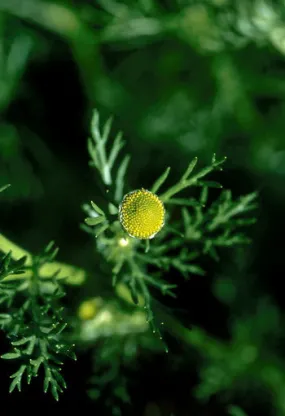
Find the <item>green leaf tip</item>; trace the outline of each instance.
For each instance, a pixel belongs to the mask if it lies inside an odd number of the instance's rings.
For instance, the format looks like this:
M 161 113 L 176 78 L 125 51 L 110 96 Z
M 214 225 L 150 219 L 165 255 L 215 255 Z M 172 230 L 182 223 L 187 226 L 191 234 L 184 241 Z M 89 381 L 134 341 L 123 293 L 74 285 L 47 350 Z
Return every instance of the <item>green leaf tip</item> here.
M 84 220 L 86 224 L 90 226 L 94 226 L 99 224 L 106 220 L 105 216 L 99 216 L 97 217 L 89 217 Z
M 10 187 L 11 185 L 12 184 L 7 184 L 3 186 L 0 188 L 0 193 L 4 191 Z
M 105 215 L 104 211 L 100 208 L 99 207 L 95 202 L 91 201 L 91 205 L 94 210 L 100 215 L 105 216 Z
M 12 359 L 16 359 L 20 357 L 21 355 L 19 351 L 15 352 L 13 352 L 4 354 L 0 357 L 3 359 L 8 359 L 6 360 Z
M 106 231 L 109 226 L 109 223 L 107 222 L 105 223 L 103 223 L 102 226 L 97 229 L 95 237 L 97 238 L 97 237 L 105 231 Z
M 182 182 L 187 180 L 190 175 L 194 169 L 198 161 L 198 157 L 194 157 L 192 161 L 189 164 L 186 170 L 181 179 Z
M 110 202 L 108 205 L 109 211 L 110 214 L 113 215 L 117 215 L 118 213 L 118 209 L 115 205 Z
M 230 416 L 247 416 L 247 415 L 241 408 L 237 406 L 232 405 L 228 407 L 228 412 Z
M 171 167 L 167 167 L 167 168 L 161 176 L 156 180 L 151 189 L 151 192 L 156 193 L 163 184 L 167 178 L 171 169 Z

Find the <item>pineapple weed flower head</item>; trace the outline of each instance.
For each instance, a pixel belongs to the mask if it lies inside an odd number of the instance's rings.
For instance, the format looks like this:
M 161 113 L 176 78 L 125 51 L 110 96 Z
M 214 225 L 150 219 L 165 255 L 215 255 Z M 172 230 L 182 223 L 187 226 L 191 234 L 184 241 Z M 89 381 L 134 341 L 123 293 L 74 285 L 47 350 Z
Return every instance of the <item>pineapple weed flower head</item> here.
M 143 188 L 142 189 L 133 191 L 127 194 L 124 198 L 119 208 L 119 216 L 121 224 L 129 236 L 141 239 L 151 239 L 161 230 L 164 225 L 165 219 L 165 210 L 162 202 L 157 195 Z

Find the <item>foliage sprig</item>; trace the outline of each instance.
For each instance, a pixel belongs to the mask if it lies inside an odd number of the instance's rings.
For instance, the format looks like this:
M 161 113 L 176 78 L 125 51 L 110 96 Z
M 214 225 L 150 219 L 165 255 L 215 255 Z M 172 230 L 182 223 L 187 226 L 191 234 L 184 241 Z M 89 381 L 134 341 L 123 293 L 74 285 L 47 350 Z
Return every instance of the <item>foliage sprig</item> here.
M 164 274 L 170 267 L 174 267 L 185 277 L 194 274 L 204 275 L 205 272 L 196 260 L 203 255 L 210 254 L 214 259 L 218 259 L 218 248 L 248 243 L 247 237 L 240 232 L 240 228 L 253 223 L 254 219 L 245 218 L 245 214 L 256 207 L 254 201 L 256 197 L 255 192 L 245 196 L 236 201 L 232 199 L 230 191 L 224 190 L 215 202 L 208 206 L 208 188 L 222 188 L 221 184 L 215 181 L 207 180 L 208 175 L 217 170 L 223 170 L 222 165 L 226 162 L 226 157 L 218 160 L 214 154 L 210 164 L 196 173 L 194 172 L 198 159 L 194 158 L 176 183 L 161 192 L 162 188 L 169 177 L 170 167 L 166 169 L 158 179 L 154 181 L 150 191 L 156 193 L 158 197 L 166 207 L 166 224 L 156 237 L 151 240 L 144 241 L 134 238 L 127 234 L 120 224 L 119 207 L 123 197 L 124 181 L 128 160 L 126 155 L 119 166 L 114 193 L 109 194 L 109 211 L 107 215 L 94 201 L 90 205 L 85 205 L 85 210 L 90 215 L 84 222 L 89 226 L 95 226 L 94 231 L 88 227 L 83 227 L 97 238 L 97 247 L 107 261 L 112 264 L 113 284 L 124 283 L 128 286 L 134 303 L 144 307 L 147 313 L 147 321 L 153 324 L 154 318 L 152 307 L 152 295 L 151 288 L 159 290 L 162 295 L 176 296 L 174 290 L 177 285 L 166 281 Z M 104 184 L 109 186 L 112 182 L 111 169 L 123 146 L 120 134 L 116 136 L 108 152 L 106 145 L 110 138 L 112 122 L 110 118 L 101 129 L 99 123 L 98 111 L 94 111 L 91 126 L 92 137 L 88 142 L 88 148 L 92 161 L 91 165 L 98 170 Z M 186 194 L 192 186 L 202 188 L 200 198 L 190 197 Z M 179 219 L 172 220 L 172 215 L 176 210 L 180 211 Z M 151 266 L 156 266 L 156 271 L 149 272 Z M 185 194 L 177 198 L 178 193 Z
M 42 367 L 44 374 L 43 388 L 44 392 L 50 390 L 56 401 L 67 386 L 61 372 L 63 363 L 61 359 L 65 356 L 76 359 L 72 345 L 63 338 L 62 334 L 67 325 L 64 315 L 64 308 L 60 306 L 60 300 L 65 294 L 62 287 L 56 277 L 57 273 L 49 277 L 41 278 L 39 270 L 45 264 L 53 261 L 58 250 L 52 241 L 39 256 L 33 256 L 31 265 L 26 266 L 26 257 L 22 257 L 17 261 L 13 261 L 11 251 L 2 257 L 0 264 L 0 303 L 3 313 L 0 314 L 0 326 L 6 333 L 12 348 L 10 352 L 2 355 L 2 359 L 9 360 L 16 360 L 19 364 L 18 370 L 10 376 L 12 380 L 9 391 L 12 392 L 16 387 L 20 392 L 25 374 L 28 385 L 33 377 L 37 377 Z M 16 278 L 17 276 L 25 273 L 28 268 L 32 272 L 30 278 Z

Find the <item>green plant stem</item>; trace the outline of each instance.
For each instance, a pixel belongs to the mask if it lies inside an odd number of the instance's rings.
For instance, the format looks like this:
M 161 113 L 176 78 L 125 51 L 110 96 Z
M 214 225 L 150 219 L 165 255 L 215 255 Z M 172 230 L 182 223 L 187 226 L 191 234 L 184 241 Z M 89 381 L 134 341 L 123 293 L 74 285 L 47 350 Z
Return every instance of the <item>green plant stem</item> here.
M 80 285 L 85 281 L 86 277 L 86 273 L 84 270 L 71 265 L 66 264 L 57 262 L 53 262 L 51 263 L 47 263 L 40 267 L 40 271 L 41 277 L 49 277 L 57 273 L 57 279 L 65 279 L 65 282 L 72 285 Z M 26 265 L 29 268 L 22 274 L 18 275 L 10 276 L 4 279 L 4 281 L 19 279 L 31 278 L 33 275 L 33 271 L 31 270 L 32 264 L 32 255 L 28 252 L 15 244 L 4 236 L 5 235 L 0 234 L 0 251 L 6 254 L 11 251 L 12 253 L 12 257 L 14 260 L 18 260 L 22 257 L 27 256 Z
M 160 200 L 161 198 L 162 202 L 167 203 L 171 198 L 171 197 L 184 189 L 196 184 L 198 181 L 200 179 L 216 169 L 218 166 L 225 162 L 226 158 L 222 159 L 224 160 L 218 161 L 217 161 L 210 166 L 203 169 L 195 175 L 188 179 L 184 179 L 185 175 L 183 175 L 182 179 L 173 186 L 171 187 L 165 192 L 161 195 L 160 196 Z

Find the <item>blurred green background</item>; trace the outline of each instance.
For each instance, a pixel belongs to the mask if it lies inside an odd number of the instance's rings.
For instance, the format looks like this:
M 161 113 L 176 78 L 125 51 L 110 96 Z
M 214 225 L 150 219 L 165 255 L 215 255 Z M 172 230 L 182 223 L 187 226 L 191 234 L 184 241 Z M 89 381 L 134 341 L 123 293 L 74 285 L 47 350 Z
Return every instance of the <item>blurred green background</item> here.
M 29 250 L 37 253 L 52 238 L 60 248 L 59 260 L 94 270 L 94 260 L 88 236 L 78 227 L 83 219 L 82 204 L 101 195 L 95 173 L 88 165 L 87 140 L 92 109 L 97 107 L 103 120 L 114 114 L 114 130 L 122 130 L 132 157 L 129 172 L 129 188 L 148 187 L 167 166 L 172 166 L 172 176 L 177 179 L 191 158 L 198 155 L 201 165 L 207 164 L 215 151 L 219 157 L 227 155 L 228 160 L 219 180 L 237 196 L 259 190 L 258 222 L 248 233 L 253 240 L 251 246 L 223 253 L 219 264 L 207 263 L 207 277 L 195 277 L 188 283 L 181 282 L 175 310 L 183 310 L 183 320 L 208 332 L 211 340 L 203 350 L 187 347 L 172 339 L 173 358 L 152 358 L 136 375 L 139 388 L 133 392 L 133 415 L 158 416 L 243 415 L 230 404 L 237 404 L 251 415 L 285 415 L 285 356 L 283 283 L 285 264 L 285 22 L 285 2 L 264 0 L 135 0 L 131 1 L 97 0 L 50 1 L 30 0 L 0 0 L 0 187 L 8 182 L 13 186 L 1 195 L 1 233 Z M 72 401 L 84 401 L 95 410 L 107 415 L 102 404 L 84 399 L 85 375 L 88 371 L 88 357 L 81 357 L 80 372 L 74 363 L 67 368 L 67 380 L 71 387 L 57 407 L 62 408 Z M 23 396 L 6 396 L 8 367 L 1 363 L 3 370 L 1 377 L 2 393 L 10 406 L 16 401 L 46 400 L 35 386 Z M 225 341 L 230 344 L 221 366 L 219 343 Z

